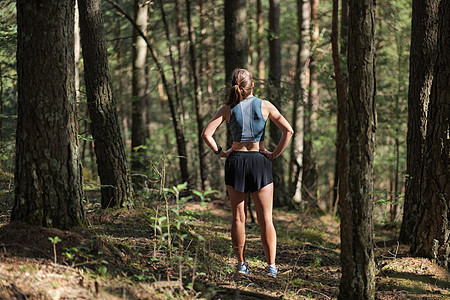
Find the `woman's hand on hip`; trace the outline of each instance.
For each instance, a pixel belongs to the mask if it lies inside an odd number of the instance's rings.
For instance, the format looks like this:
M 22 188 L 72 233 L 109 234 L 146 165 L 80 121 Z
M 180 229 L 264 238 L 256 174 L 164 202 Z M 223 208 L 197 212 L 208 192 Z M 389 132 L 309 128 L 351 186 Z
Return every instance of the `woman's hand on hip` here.
M 225 158 L 229 156 L 234 150 L 233 148 L 230 148 L 226 151 L 221 151 L 223 152 L 219 153 L 219 157 Z
M 269 160 L 271 160 L 275 157 L 273 157 L 273 152 L 271 152 L 266 149 L 260 149 L 259 152 L 266 156 Z

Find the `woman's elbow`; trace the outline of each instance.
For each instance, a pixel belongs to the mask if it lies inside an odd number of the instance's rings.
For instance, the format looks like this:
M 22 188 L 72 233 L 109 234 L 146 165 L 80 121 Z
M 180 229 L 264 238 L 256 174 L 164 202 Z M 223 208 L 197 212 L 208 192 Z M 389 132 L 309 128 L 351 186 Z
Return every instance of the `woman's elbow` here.
M 201 138 L 205 141 L 207 140 L 208 136 L 206 132 L 205 131 L 204 129 L 201 134 Z
M 285 133 L 286 135 L 290 137 L 294 135 L 294 130 L 291 128 L 286 128 Z

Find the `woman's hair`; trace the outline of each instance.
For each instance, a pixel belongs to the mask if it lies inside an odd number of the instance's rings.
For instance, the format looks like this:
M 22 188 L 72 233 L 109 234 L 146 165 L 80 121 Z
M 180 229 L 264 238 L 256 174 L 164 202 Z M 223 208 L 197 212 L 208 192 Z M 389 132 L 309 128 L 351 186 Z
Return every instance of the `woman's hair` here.
M 252 74 L 251 76 L 250 72 L 244 69 L 234 69 L 231 79 L 231 86 L 226 104 L 232 107 L 236 106 L 238 104 L 243 100 L 247 98 L 252 93 L 253 83 Z

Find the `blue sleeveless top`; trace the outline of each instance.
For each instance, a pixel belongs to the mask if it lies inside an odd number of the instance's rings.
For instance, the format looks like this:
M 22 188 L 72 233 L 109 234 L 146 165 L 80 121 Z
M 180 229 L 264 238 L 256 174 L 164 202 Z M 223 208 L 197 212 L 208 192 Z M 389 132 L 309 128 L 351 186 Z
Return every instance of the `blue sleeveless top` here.
M 264 138 L 266 121 L 263 116 L 261 107 L 262 103 L 261 99 L 255 97 L 251 97 L 242 101 L 231 109 L 230 121 L 229 122 L 231 135 L 233 142 L 257 142 L 264 141 Z

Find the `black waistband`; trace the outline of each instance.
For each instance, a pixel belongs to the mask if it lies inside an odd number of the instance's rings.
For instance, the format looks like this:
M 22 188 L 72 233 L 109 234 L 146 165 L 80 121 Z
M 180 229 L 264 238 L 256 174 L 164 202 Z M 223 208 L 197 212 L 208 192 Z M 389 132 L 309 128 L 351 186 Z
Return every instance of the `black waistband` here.
M 234 151 L 229 154 L 235 156 L 239 156 L 256 155 L 261 155 L 263 154 L 258 151 Z

